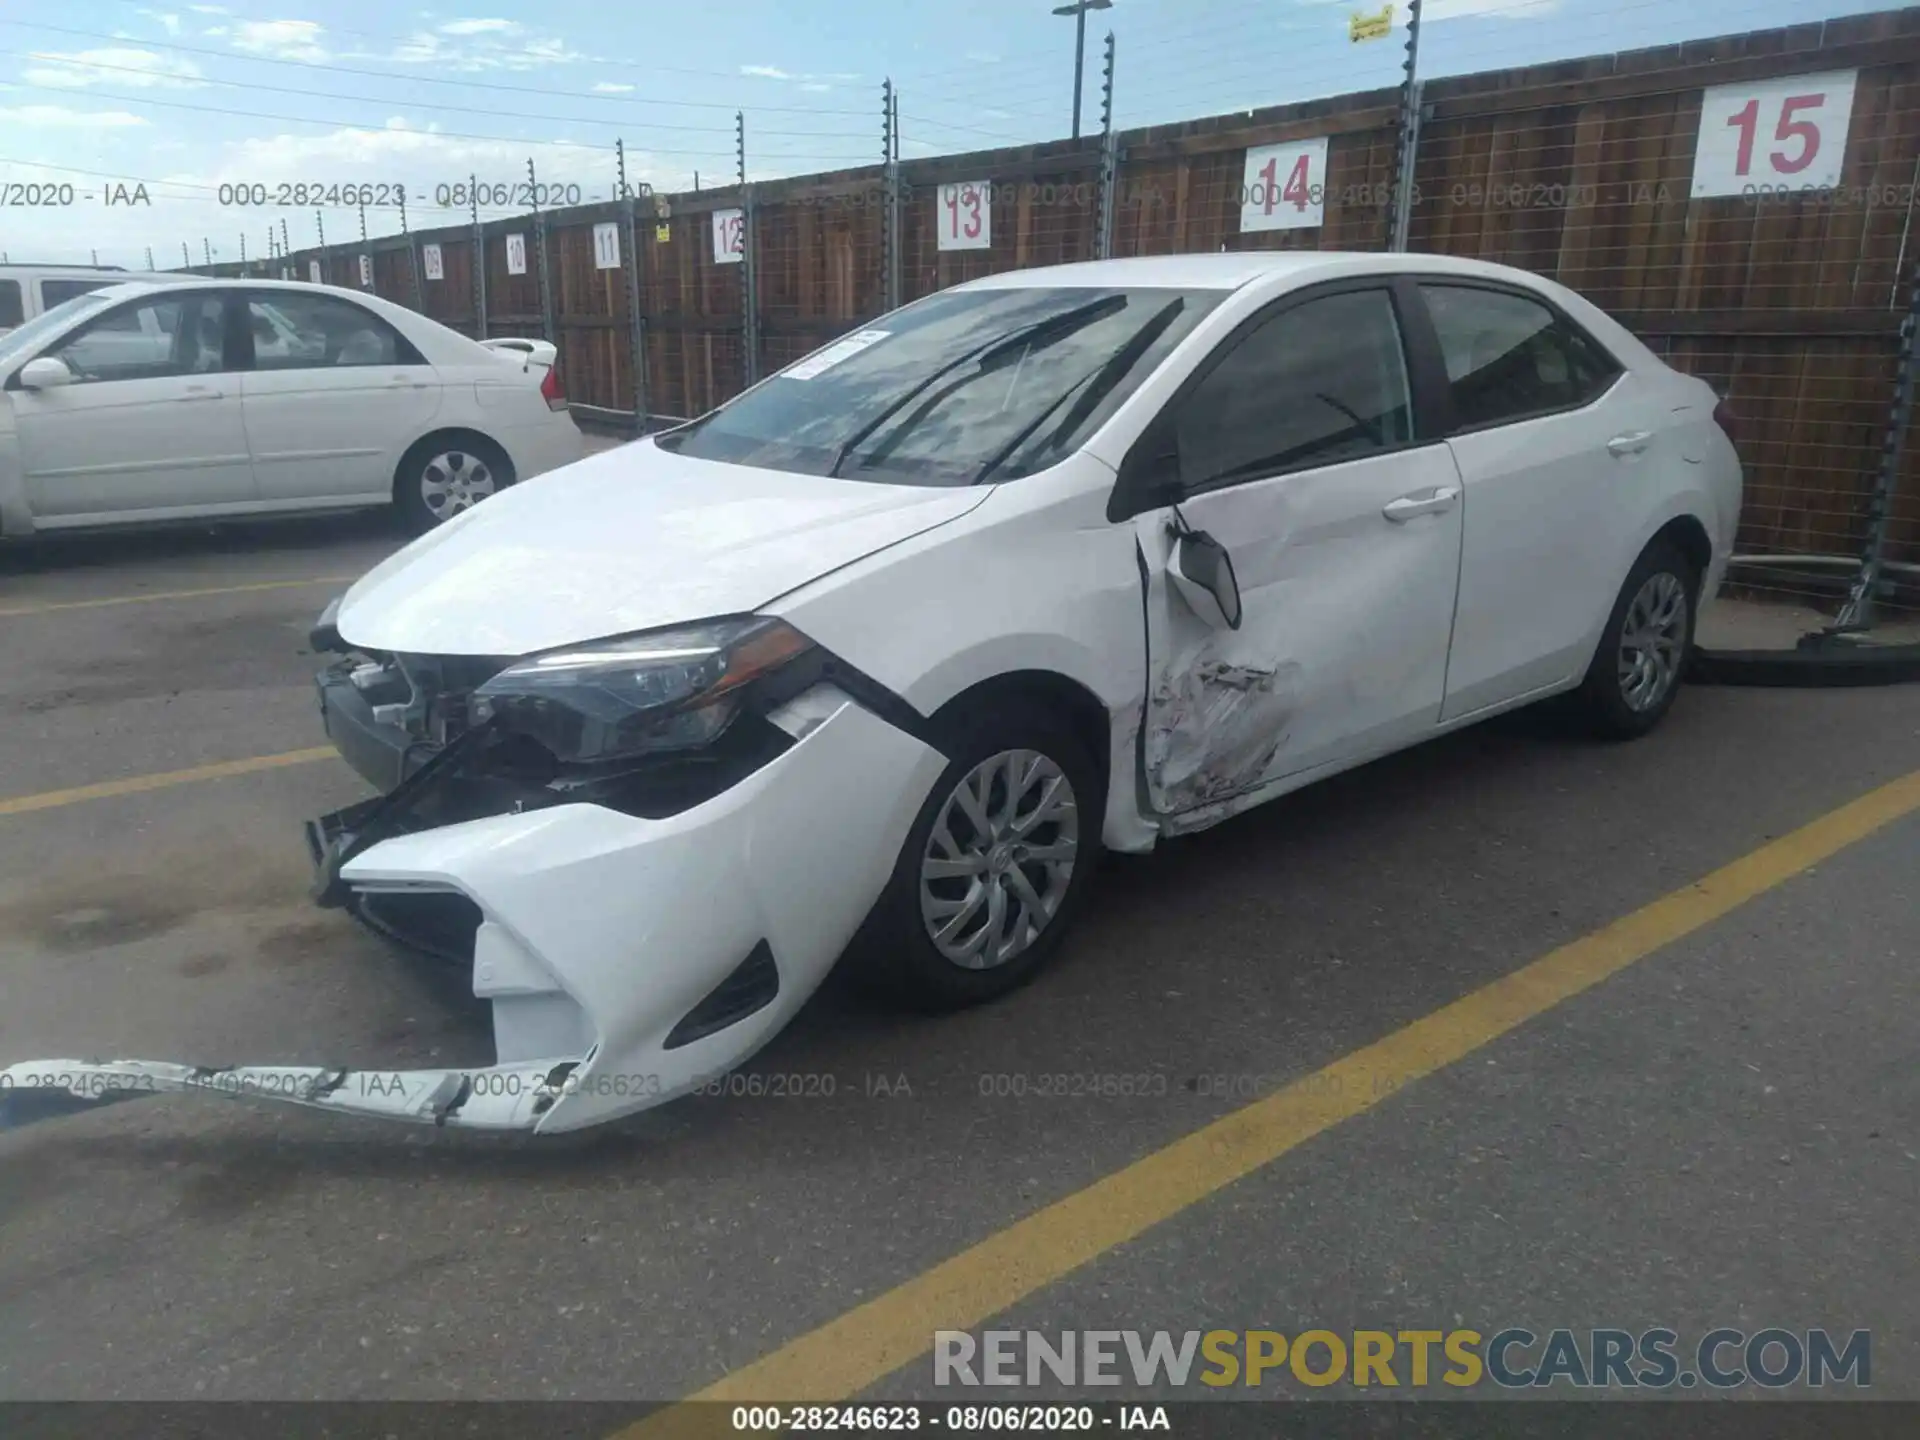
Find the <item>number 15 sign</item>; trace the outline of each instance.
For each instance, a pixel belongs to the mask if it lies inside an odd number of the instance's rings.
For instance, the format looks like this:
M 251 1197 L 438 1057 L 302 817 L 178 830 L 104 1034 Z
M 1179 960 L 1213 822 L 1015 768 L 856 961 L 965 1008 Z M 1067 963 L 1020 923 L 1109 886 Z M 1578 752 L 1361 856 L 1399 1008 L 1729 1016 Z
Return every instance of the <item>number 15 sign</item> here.
M 1700 133 L 1694 164 L 1692 195 L 1699 197 L 1832 187 L 1840 184 L 1858 72 L 1846 71 L 1708 88 L 1704 93 Z

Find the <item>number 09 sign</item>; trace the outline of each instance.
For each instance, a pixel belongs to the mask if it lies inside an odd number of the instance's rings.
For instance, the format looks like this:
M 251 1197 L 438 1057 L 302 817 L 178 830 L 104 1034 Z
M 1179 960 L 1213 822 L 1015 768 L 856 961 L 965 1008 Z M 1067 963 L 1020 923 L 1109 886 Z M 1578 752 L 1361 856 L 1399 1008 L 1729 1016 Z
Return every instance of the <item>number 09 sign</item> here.
M 1241 232 L 1320 227 L 1323 221 L 1329 143 L 1324 136 L 1309 140 L 1247 149 L 1242 189 Z
M 1704 197 L 1835 187 L 1841 180 L 1858 72 L 1846 71 L 1708 88 L 1704 93 L 1700 133 L 1694 164 L 1692 196 Z

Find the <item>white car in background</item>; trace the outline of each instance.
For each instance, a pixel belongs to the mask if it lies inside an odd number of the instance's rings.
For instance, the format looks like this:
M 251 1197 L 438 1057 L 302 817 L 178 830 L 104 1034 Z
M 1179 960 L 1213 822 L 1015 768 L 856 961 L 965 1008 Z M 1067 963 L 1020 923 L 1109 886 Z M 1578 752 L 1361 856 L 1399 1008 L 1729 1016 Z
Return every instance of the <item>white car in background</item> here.
M 294 282 L 150 277 L 77 295 L 0 338 L 0 538 L 105 526 L 395 505 L 415 528 L 426 529 L 512 484 L 580 459 L 584 445 L 559 387 L 551 344 L 529 350 L 478 343 L 403 307 L 361 293 Z
M 17 1089 L 207 1090 L 477 1129 L 571 1130 L 665 1101 L 739 1065 L 782 1029 L 845 951 L 911 1003 L 938 1009 L 1002 996 L 1033 975 L 1066 933 L 1103 849 L 1141 852 L 1340 771 L 1516 707 L 1563 693 L 1605 735 L 1644 735 L 1675 701 L 1699 600 L 1718 586 L 1739 524 L 1743 473 L 1716 396 L 1565 287 L 1506 267 L 1435 256 L 1287 251 L 1111 261 L 1000 274 L 935 295 L 870 323 L 690 424 L 582 462 L 529 493 L 511 491 L 379 564 L 322 615 L 314 646 L 346 655 L 319 678 L 326 732 L 381 795 L 309 824 L 320 898 L 459 968 L 492 1009 L 496 1064 L 472 1070 L 365 1072 L 321 1065 L 222 1069 L 133 1060 L 36 1062 L 0 1072 Z

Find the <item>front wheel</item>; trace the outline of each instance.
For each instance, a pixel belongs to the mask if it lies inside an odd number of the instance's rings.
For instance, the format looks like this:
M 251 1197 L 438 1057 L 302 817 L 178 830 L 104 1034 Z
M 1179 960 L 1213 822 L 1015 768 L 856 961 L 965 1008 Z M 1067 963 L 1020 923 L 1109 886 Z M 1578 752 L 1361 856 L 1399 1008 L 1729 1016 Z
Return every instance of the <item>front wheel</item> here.
M 1577 693 L 1582 709 L 1596 731 L 1609 738 L 1635 738 L 1652 730 L 1670 709 L 1677 694 L 1692 643 L 1700 576 L 1676 545 L 1658 539 L 1643 552 L 1621 589 L 1584 682 Z
M 1015 705 L 956 724 L 948 752 L 952 758 L 916 818 L 888 883 L 856 948 L 864 975 L 894 998 L 926 1010 L 951 1010 L 997 998 L 1028 982 L 1056 949 L 1083 899 L 1099 856 L 1103 804 L 1097 767 L 1068 728 L 1036 708 Z
M 476 505 L 513 482 L 512 466 L 504 452 L 492 442 L 476 435 L 429 436 L 410 449 L 395 470 L 395 503 L 406 522 L 415 532 L 424 532 Z

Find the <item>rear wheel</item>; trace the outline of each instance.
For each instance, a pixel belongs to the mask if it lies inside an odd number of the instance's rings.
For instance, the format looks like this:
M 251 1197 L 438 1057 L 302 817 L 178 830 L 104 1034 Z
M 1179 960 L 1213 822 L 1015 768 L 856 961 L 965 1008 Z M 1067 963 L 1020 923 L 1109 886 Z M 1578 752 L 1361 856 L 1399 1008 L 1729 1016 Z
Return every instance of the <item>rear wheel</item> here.
M 468 509 L 513 483 L 512 463 L 498 446 L 478 435 L 430 435 L 410 449 L 395 470 L 395 503 L 411 529 L 421 533 Z
M 1665 540 L 1656 540 L 1644 551 L 1621 589 L 1586 677 L 1577 694 L 1581 709 L 1594 729 L 1609 738 L 1635 738 L 1652 730 L 1670 709 L 1678 692 L 1693 637 L 1700 576 L 1678 547 Z
M 954 1009 L 997 998 L 1030 981 L 1057 947 L 1079 909 L 1098 858 L 1103 804 L 1097 767 L 1068 728 L 1036 706 L 1011 705 L 957 723 L 949 749 L 952 759 L 915 819 L 890 880 L 856 948 L 861 971 L 893 998 L 926 1010 Z

